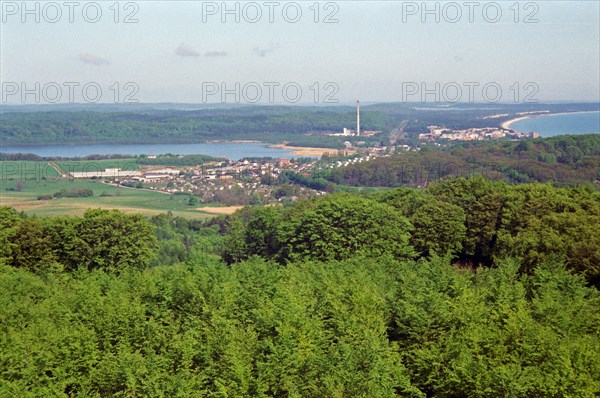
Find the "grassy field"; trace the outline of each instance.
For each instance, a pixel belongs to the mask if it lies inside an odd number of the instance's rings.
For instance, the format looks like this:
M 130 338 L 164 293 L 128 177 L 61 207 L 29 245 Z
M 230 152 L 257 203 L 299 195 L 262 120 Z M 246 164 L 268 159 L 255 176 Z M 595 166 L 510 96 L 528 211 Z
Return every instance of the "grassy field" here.
M 26 180 L 41 181 L 45 179 L 55 179 L 61 175 L 46 161 L 0 161 L 0 178 L 2 182 L 21 180 Z
M 119 209 L 125 212 L 153 215 L 172 211 L 174 215 L 190 218 L 205 218 L 213 216 L 196 207 L 188 206 L 189 197 L 185 195 L 178 196 L 145 190 L 118 187 L 88 180 L 84 181 L 70 181 L 66 179 L 52 180 L 25 180 L 19 190 L 15 190 L 18 179 L 1 179 L 0 184 L 0 205 L 13 207 L 20 211 L 41 216 L 64 215 L 81 215 L 87 208 Z M 38 196 L 54 194 L 62 189 L 92 189 L 95 195 L 91 197 L 69 198 L 62 198 L 47 200 L 37 200 Z
M 63 161 L 55 162 L 65 173 L 74 172 L 80 172 L 85 171 L 89 172 L 100 171 L 110 168 L 119 168 L 123 170 L 138 170 L 139 166 L 136 161 L 136 159 L 130 158 L 123 159 L 114 159 L 92 160 L 70 161 Z

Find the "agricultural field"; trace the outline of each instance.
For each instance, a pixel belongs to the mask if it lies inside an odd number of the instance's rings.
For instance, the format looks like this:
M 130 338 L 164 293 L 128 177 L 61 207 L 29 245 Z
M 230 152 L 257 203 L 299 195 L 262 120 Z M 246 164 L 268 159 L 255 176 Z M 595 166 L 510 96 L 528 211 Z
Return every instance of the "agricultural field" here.
M 70 161 L 59 161 L 54 163 L 65 173 L 74 172 L 91 172 L 100 171 L 111 168 L 119 168 L 123 170 L 138 170 L 140 167 L 135 158 L 125 158 L 121 159 L 112 159 L 92 160 Z
M 19 161 L 0 161 L 0 178 L 3 183 L 7 181 L 26 180 L 42 181 L 48 179 L 55 179 L 61 176 L 58 171 L 51 163 L 53 162 L 41 161 Z
M 189 197 L 185 195 L 173 195 L 147 190 L 113 186 L 98 181 L 58 179 L 57 174 L 52 179 L 48 178 L 43 180 L 35 179 L 27 179 L 7 178 L 4 174 L 0 183 L 0 205 L 13 207 L 19 211 L 41 216 L 70 215 L 82 215 L 86 209 L 93 208 L 117 209 L 130 213 L 141 213 L 147 215 L 154 215 L 170 211 L 176 216 L 191 218 L 201 218 L 212 217 L 207 212 L 203 212 L 200 207 L 188 206 Z M 64 197 L 45 200 L 39 200 L 38 197 L 46 196 L 50 197 L 57 192 L 71 192 L 88 189 L 93 191 L 93 196 L 85 197 Z

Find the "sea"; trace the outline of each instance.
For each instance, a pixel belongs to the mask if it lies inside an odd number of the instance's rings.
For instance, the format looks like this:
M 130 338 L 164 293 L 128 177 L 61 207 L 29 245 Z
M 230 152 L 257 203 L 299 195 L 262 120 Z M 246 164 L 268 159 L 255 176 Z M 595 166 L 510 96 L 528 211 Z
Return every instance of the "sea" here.
M 532 118 L 521 120 L 510 124 L 510 129 L 521 132 L 526 133 L 533 131 L 537 132 L 542 137 L 547 137 L 568 134 L 600 134 L 600 112 L 580 112 L 574 113 L 539 116 Z
M 271 148 L 270 144 L 255 142 L 216 142 L 212 143 L 190 144 L 108 144 L 86 145 L 47 145 L 25 146 L 0 146 L 0 152 L 9 153 L 32 153 L 44 157 L 82 157 L 92 155 L 110 155 L 114 154 L 125 155 L 152 155 L 171 154 L 184 155 L 199 154 L 234 160 L 251 157 L 293 158 L 292 151 L 279 148 Z

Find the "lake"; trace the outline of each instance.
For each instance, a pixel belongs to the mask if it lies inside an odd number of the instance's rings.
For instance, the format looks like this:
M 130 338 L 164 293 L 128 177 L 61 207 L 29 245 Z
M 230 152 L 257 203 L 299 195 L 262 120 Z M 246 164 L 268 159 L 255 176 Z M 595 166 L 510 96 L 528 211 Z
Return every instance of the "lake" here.
M 547 137 L 566 134 L 596 134 L 600 133 L 600 112 L 583 112 L 576 113 L 549 115 L 520 120 L 510 124 L 510 129 L 526 133 L 532 131 L 538 132 L 541 137 Z
M 256 142 L 218 142 L 216 143 L 188 144 L 108 144 L 86 145 L 48 145 L 26 146 L 1 146 L 0 152 L 11 153 L 31 153 L 45 157 L 81 157 L 91 155 L 108 155 L 112 154 L 131 155 L 157 155 L 169 153 L 181 155 L 201 154 L 216 157 L 224 157 L 234 161 L 246 157 L 292 158 L 292 151 L 276 148 L 270 148 L 268 144 Z

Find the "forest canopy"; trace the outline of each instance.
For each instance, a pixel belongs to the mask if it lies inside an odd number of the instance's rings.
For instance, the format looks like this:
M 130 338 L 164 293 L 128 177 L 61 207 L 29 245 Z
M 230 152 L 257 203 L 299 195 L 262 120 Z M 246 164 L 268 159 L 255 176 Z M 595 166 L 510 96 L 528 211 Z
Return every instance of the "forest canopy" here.
M 82 217 L 32 217 L 0 206 L 0 396 L 97 396 L 416 397 L 439 396 L 508 397 L 554 396 L 593 397 L 600 393 L 600 334 L 599 254 L 600 196 L 587 188 L 557 188 L 540 183 L 515 185 L 479 178 L 455 178 L 431 184 L 425 189 L 400 188 L 357 194 L 335 194 L 283 206 L 246 207 L 231 216 L 206 220 L 188 220 L 167 214 L 147 218 L 108 210 L 88 210 Z

